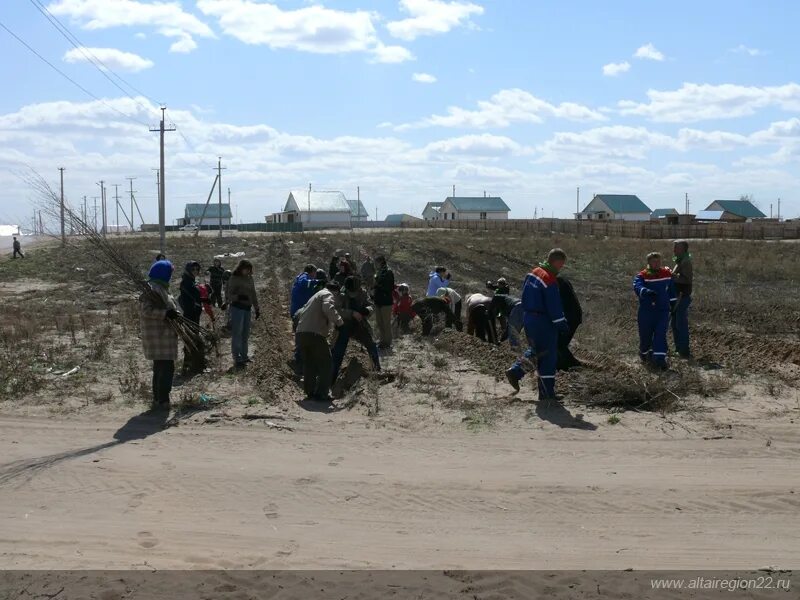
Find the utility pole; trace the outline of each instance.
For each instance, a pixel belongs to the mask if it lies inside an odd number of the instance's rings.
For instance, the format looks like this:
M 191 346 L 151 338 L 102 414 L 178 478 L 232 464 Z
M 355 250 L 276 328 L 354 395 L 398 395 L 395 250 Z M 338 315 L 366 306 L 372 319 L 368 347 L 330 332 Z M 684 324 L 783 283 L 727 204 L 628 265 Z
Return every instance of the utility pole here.
M 307 219 L 307 223 L 310 223 L 311 219 L 311 207 L 310 209 L 311 204 L 310 201 L 312 188 L 312 184 L 310 183 L 309 182 L 308 191 L 308 208 Z
M 97 203 L 98 197 L 93 197 L 94 204 L 93 215 L 93 222 L 95 234 L 98 230 L 97 217 Z
M 61 230 L 62 246 L 66 246 L 65 218 L 64 188 L 63 175 L 65 168 L 59 168 L 60 174 L 60 220 Z
M 778 198 L 777 203 L 777 218 L 780 222 L 780 208 L 781 200 L 782 199 Z
M 125 177 L 129 182 L 130 190 L 129 188 L 130 200 L 130 221 L 131 233 L 135 232 L 134 231 L 134 199 L 133 180 L 137 178 L 134 177 Z
M 688 193 L 685 193 L 685 214 L 689 215 L 690 206 L 690 202 L 688 197 Z
M 83 219 L 84 229 L 87 228 L 85 227 L 88 222 L 87 196 L 85 194 L 83 197 Z
M 119 196 L 118 192 L 119 184 L 113 184 L 115 188 L 115 197 L 116 219 L 116 231 L 117 235 L 120 235 L 119 222 L 119 210 L 120 206 L 119 201 Z
M 44 235 L 44 230 L 42 216 L 41 211 L 40 209 L 38 214 L 39 222 L 39 230 L 40 234 Z
M 773 205 L 774 204 L 770 203 L 770 219 L 774 218 L 773 217 Z
M 230 187 L 227 188 L 228 200 L 228 204 L 230 207 L 231 203 L 231 191 Z
M 160 250 L 164 254 L 166 245 L 165 238 L 165 206 L 166 202 L 165 195 L 165 166 L 164 143 L 164 132 L 177 130 L 174 126 L 165 129 L 165 114 L 166 106 L 161 106 L 162 113 L 159 128 L 150 128 L 151 132 L 160 132 L 160 164 L 159 203 L 159 220 L 160 242 Z
M 454 184 L 452 187 L 452 195 L 455 199 L 456 193 L 456 187 Z
M 106 210 L 105 193 L 104 182 L 102 179 L 98 184 L 100 187 L 101 194 L 100 198 L 101 202 L 101 211 L 102 215 L 101 220 L 101 232 L 104 237 L 106 236 Z
M 378 208 L 376 205 L 375 210 L 375 217 L 376 223 L 378 220 Z
M 580 188 L 578 185 L 577 189 L 576 198 L 576 218 L 578 218 L 578 214 L 580 213 Z
M 221 177 L 223 168 L 221 166 L 221 155 L 218 159 L 218 165 L 217 169 L 218 173 L 218 179 L 217 183 L 218 187 L 219 228 L 219 235 L 218 237 L 222 238 L 222 223 L 223 219 L 222 214 L 222 181 Z

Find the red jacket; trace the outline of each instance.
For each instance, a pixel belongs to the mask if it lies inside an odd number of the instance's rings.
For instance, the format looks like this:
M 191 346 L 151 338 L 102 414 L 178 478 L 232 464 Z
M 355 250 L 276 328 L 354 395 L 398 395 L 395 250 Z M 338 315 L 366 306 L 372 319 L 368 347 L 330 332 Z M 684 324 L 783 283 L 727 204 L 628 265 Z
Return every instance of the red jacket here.
M 413 299 L 409 294 L 395 299 L 395 301 L 392 307 L 392 315 L 407 315 L 413 318 L 417 315 L 412 309 Z
M 215 320 L 215 316 L 210 302 L 210 298 L 209 287 L 204 284 L 198 286 L 200 294 L 202 308 L 213 322 Z

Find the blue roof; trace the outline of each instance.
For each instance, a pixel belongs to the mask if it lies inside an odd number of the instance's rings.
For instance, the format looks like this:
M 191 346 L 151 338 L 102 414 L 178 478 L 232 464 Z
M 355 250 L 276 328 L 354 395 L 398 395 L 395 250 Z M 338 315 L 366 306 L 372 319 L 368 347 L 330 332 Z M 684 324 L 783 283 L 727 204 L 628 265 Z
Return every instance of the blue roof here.
M 679 215 L 678 211 L 674 208 L 659 208 L 661 209 L 656 209 L 652 212 L 651 217 L 657 218 L 664 217 L 668 215 Z
M 698 211 L 695 217 L 697 221 L 721 221 L 724 215 L 724 211 L 704 210 L 706 211 Z
M 207 206 L 203 203 L 190 203 L 185 205 L 185 219 L 199 219 L 203 214 L 204 208 Z M 204 219 L 220 219 L 220 206 L 218 202 L 210 202 L 205 210 L 205 214 Z M 226 204 L 222 204 L 221 207 L 223 219 L 228 218 L 228 219 L 232 218 L 232 213 L 230 205 Z
M 482 197 L 447 197 L 445 202 L 450 201 L 458 211 L 471 212 L 507 212 L 511 210 L 500 197 Z
M 598 199 L 604 202 L 611 212 L 616 213 L 651 213 L 651 210 L 635 195 L 597 194 L 593 199 Z
M 737 216 L 745 218 L 766 218 L 766 215 L 762 213 L 759 209 L 748 200 L 715 200 L 706 210 L 712 210 L 711 208 L 715 203 L 723 210 L 731 213 Z

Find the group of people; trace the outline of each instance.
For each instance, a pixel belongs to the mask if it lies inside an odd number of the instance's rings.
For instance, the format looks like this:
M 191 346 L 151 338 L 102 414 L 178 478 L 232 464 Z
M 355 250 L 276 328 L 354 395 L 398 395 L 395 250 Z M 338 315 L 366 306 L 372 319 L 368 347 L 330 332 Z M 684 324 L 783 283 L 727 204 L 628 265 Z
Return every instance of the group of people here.
M 505 277 L 486 282 L 486 291 L 463 296 L 451 286 L 452 277 L 446 267 L 438 266 L 430 273 L 425 297 L 413 299 L 408 283 L 397 283 L 385 256 L 367 257 L 358 269 L 349 253 L 336 251 L 326 270 L 309 263 L 293 281 L 289 301 L 289 313 L 296 342 L 292 366 L 301 378 L 307 399 L 330 403 L 330 389 L 340 370 L 351 339 L 366 349 L 375 371 L 381 371 L 381 358 L 392 346 L 394 335 L 410 332 L 412 321 L 419 316 L 423 336 L 432 333 L 435 321 L 443 318 L 445 326 L 463 330 L 462 313 L 466 307 L 466 332 L 490 343 L 507 342 L 521 354 L 505 375 L 517 393 L 523 377 L 536 368 L 540 400 L 559 399 L 555 392 L 556 372 L 582 365 L 568 347 L 584 317 L 580 303 L 571 282 L 560 274 L 568 258 L 563 250 L 556 248 L 525 277 L 519 297 L 513 295 Z M 168 293 L 174 266 L 160 254 L 149 270 L 149 287 L 154 293 L 141 295 L 142 338 L 146 357 L 153 362 L 153 399 L 156 406 L 168 403 L 178 345 L 176 332 L 168 324 L 180 314 L 198 324 L 203 310 L 215 324 L 214 306 L 225 311 L 234 365 L 241 369 L 249 362 L 248 343 L 252 319 L 261 316 L 251 262 L 242 259 L 232 272 L 224 269 L 218 258 L 206 272 L 210 283 L 201 282 L 202 266 L 194 260 L 186 264 L 177 301 Z M 646 267 L 634 277 L 633 289 L 639 301 L 638 318 L 641 360 L 657 368 L 667 367 L 667 333 L 671 323 L 677 353 L 684 358 L 690 358 L 688 318 L 693 282 L 692 260 L 686 240 L 674 242 L 674 268 L 663 267 L 660 253 L 649 253 Z M 204 369 L 204 358 L 194 356 L 191 348 L 185 348 L 184 373 Z M 374 315 L 377 337 L 369 321 Z M 333 329 L 336 333 L 332 343 L 328 340 Z
M 216 328 L 217 317 L 213 307 L 218 307 L 225 315 L 222 331 L 230 334 L 234 368 L 243 369 L 249 361 L 249 339 L 252 319 L 260 317 L 260 309 L 254 280 L 252 263 L 245 259 L 240 260 L 233 271 L 225 270 L 219 259 L 214 259 L 212 266 L 205 270 L 210 282 L 206 283 L 201 278 L 202 268 L 198 261 L 187 262 L 180 282 L 177 301 L 170 292 L 170 283 L 174 273 L 174 265 L 162 254 L 158 254 L 148 272 L 148 291 L 139 297 L 140 311 L 141 335 L 145 357 L 153 363 L 152 389 L 154 407 L 168 407 L 178 353 L 178 334 L 171 324 L 179 315 L 199 325 L 203 312 L 208 316 L 212 328 Z M 202 372 L 206 366 L 204 349 L 185 345 L 182 375 L 189 376 Z
M 558 275 L 566 263 L 567 256 L 562 249 L 552 249 L 548 255 L 547 260 L 539 264 L 526 276 L 520 301 L 511 308 L 509 319 L 509 330 L 521 330 L 528 342 L 528 350 L 505 372 L 510 385 L 518 392 L 520 388 L 520 381 L 535 364 L 537 370 L 539 398 L 547 401 L 560 399 L 555 390 L 556 371 L 560 369 L 564 360 L 579 364 L 570 353 L 568 346 L 582 317 L 579 304 L 575 316 L 570 316 L 570 297 L 574 297 L 574 291 L 568 281 Z M 633 290 L 638 299 L 638 312 L 639 348 L 641 361 L 658 369 L 667 369 L 668 331 L 671 323 L 676 350 L 681 358 L 690 358 L 688 313 L 691 303 L 693 280 L 692 258 L 687 240 L 678 240 L 673 243 L 674 265 L 672 269 L 663 265 L 661 253 L 653 252 L 647 255 L 647 265 L 633 278 Z

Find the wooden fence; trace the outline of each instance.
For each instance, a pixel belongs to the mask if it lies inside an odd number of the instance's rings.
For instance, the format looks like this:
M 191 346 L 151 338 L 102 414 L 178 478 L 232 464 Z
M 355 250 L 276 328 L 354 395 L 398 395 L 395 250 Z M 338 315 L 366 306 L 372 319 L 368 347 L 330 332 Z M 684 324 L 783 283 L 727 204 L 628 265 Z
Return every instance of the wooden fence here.
M 582 221 L 562 219 L 510 219 L 508 220 L 461 220 L 404 222 L 401 227 L 412 229 L 452 229 L 457 230 L 527 232 L 548 235 L 554 234 L 651 239 L 696 239 L 700 238 L 721 239 L 800 239 L 800 222 L 734 223 L 697 223 L 685 225 L 672 225 L 648 221 L 637 222 L 615 221 Z

